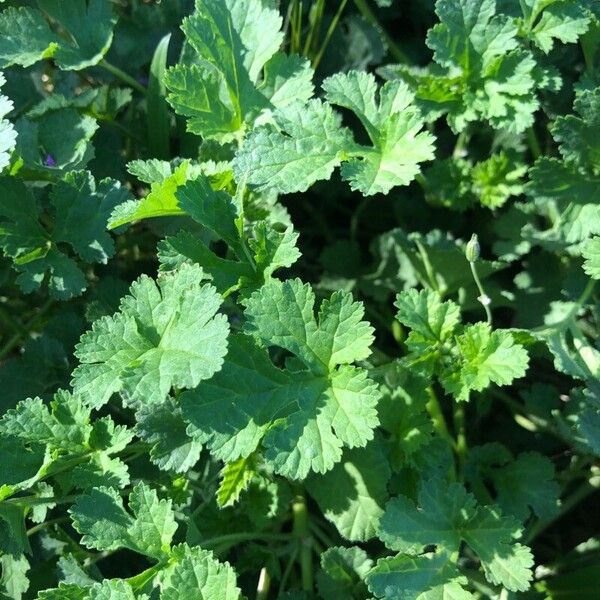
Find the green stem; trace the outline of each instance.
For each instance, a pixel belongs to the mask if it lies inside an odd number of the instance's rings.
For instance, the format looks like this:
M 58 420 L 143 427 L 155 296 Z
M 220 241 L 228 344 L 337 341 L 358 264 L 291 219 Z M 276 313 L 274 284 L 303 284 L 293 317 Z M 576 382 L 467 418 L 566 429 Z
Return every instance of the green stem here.
M 298 546 L 295 546 L 287 562 L 282 575 L 278 589 L 277 597 L 281 596 L 285 590 L 285 588 L 293 567 L 297 559 L 299 552 Z
M 227 534 L 201 541 L 200 544 L 203 547 L 211 547 L 218 546 L 222 544 L 226 544 L 230 545 L 245 541 L 262 540 L 290 540 L 290 534 L 275 534 L 255 532 L 243 532 L 239 533 Z
M 79 497 L 79 495 L 69 495 L 71 496 L 57 497 L 50 497 L 28 496 L 17 497 L 5 500 L 4 502 L 17 505 L 23 505 L 29 507 L 41 505 L 57 504 L 55 505 L 71 503 L 75 502 Z
M 318 66 L 334 32 L 337 26 L 348 0 L 342 0 L 335 15 L 330 23 L 324 39 L 319 50 L 312 63 L 313 70 L 316 70 Z
M 538 139 L 535 131 L 533 127 L 532 127 L 527 130 L 527 137 L 530 150 L 532 155 L 535 160 L 542 155 L 542 151 L 541 146 Z
M 461 480 L 464 467 L 468 452 L 466 433 L 465 407 L 463 402 L 455 402 L 453 414 L 455 435 L 455 450 L 458 461 L 458 479 Z
M 490 302 L 490 299 L 487 295 L 484 289 L 476 269 L 475 262 L 469 261 L 470 267 L 474 280 L 479 291 L 480 295 L 478 299 L 484 308 L 486 315 L 487 322 L 491 327 L 492 323 L 492 314 L 489 306 Z
M 427 390 L 429 398 L 426 407 L 432 420 L 436 432 L 452 446 L 454 446 L 454 440 L 450 434 L 447 425 L 446 420 L 444 416 L 438 399 L 433 389 L 430 386 Z
M 367 22 L 373 25 L 380 30 L 388 48 L 390 53 L 398 62 L 407 64 L 411 62 L 409 58 L 394 41 L 387 31 L 383 28 L 366 0 L 354 0 L 356 6 Z
M 124 83 L 130 86 L 143 95 L 146 95 L 147 91 L 145 87 L 132 77 L 118 67 L 107 61 L 104 59 L 97 65 L 103 68 L 109 72 L 118 79 Z
M 159 563 L 134 576 L 127 579 L 126 580 L 132 588 L 136 591 L 142 589 L 148 582 L 152 580 L 157 573 L 165 566 L 163 563 Z
M 535 522 L 524 537 L 524 542 L 530 544 L 543 532 L 593 493 L 598 491 L 598 488 L 594 487 L 586 480 L 578 487 L 563 501 L 559 511 L 551 518 Z
M 458 135 L 452 155 L 452 158 L 456 159 L 464 157 L 467 140 L 467 132 L 468 131 L 464 130 Z
M 27 536 L 29 537 L 33 535 L 47 527 L 52 525 L 69 521 L 69 517 L 60 517 L 48 520 L 38 524 L 34 526 L 27 530 Z
M 294 518 L 293 529 L 293 534 L 298 540 L 300 559 L 302 586 L 303 591 L 311 592 L 314 586 L 313 577 L 312 552 L 312 541 L 309 524 L 309 516 L 304 495 L 300 494 L 296 498 L 292 506 L 293 518 Z
M 428 253 L 423 245 L 419 239 L 415 239 L 415 244 L 417 247 L 420 257 L 422 261 L 432 290 L 436 291 L 441 294 L 437 280 L 436 281 L 434 270 L 431 264 Z
M 50 308 L 54 302 L 52 299 L 48 299 L 35 315 L 18 331 L 12 336 L 0 350 L 0 361 L 12 352 L 12 351 L 30 331 L 31 329 L 36 323 Z

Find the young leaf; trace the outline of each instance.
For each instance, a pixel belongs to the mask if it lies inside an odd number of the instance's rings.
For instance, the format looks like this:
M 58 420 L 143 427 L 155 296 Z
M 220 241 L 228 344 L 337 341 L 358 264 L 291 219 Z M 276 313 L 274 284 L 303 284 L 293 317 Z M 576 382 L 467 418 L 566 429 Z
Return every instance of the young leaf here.
M 529 361 L 526 350 L 520 344 L 516 344 L 512 334 L 507 331 L 492 331 L 489 325 L 484 323 L 478 323 L 466 328 L 463 334 L 456 337 L 456 341 L 459 361 L 449 365 L 442 374 L 441 381 L 446 391 L 453 394 L 457 400 L 462 401 L 468 400 L 471 391 L 481 391 L 493 383 L 500 385 L 508 385 L 515 379 L 521 377 L 525 374 Z
M 69 510 L 74 527 L 82 536 L 82 543 L 88 547 L 100 550 L 114 550 L 126 548 L 159 560 L 169 555 L 172 538 L 177 528 L 170 500 L 159 500 L 155 491 L 142 483 L 135 486 L 129 496 L 129 511 L 125 510 L 122 500 L 116 490 L 103 487 L 94 489 L 87 495 L 81 496 Z
M 130 287 L 130 294 L 121 300 L 120 309 L 115 315 L 98 320 L 82 338 L 76 349 L 76 355 L 80 362 L 73 374 L 74 389 L 89 405 L 97 407 L 107 402 L 113 393 L 119 392 L 127 404 L 150 404 L 163 402 L 172 388 L 193 388 L 202 380 L 209 378 L 221 368 L 227 347 L 228 324 L 225 315 L 217 314 L 221 301 L 214 288 L 204 282 L 204 274 L 198 266 L 184 265 L 176 272 L 159 276 L 158 283 L 146 276 L 142 276 Z

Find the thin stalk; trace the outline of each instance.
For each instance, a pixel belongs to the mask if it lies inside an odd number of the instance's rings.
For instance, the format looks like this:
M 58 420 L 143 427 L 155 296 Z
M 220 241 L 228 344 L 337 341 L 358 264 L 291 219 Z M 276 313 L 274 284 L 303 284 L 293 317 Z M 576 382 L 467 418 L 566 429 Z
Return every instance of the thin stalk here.
M 370 23 L 380 30 L 390 53 L 399 63 L 409 63 L 411 62 L 409 58 L 395 42 L 388 32 L 385 30 L 379 22 L 375 14 L 370 7 L 367 0 L 354 0 L 355 5 L 366 21 Z
M 0 350 L 0 361 L 6 357 L 21 341 L 30 331 L 31 329 L 42 316 L 46 314 L 53 304 L 55 302 L 51 299 L 48 299 L 34 316 L 18 331 L 12 336 Z
M 308 511 L 304 495 L 300 494 L 296 498 L 292 506 L 293 518 L 293 534 L 298 540 L 299 547 L 302 588 L 305 591 L 311 592 L 314 586 L 313 575 L 312 552 L 312 538 L 310 532 Z
M 285 588 L 293 567 L 298 557 L 299 551 L 300 550 L 298 546 L 295 546 L 287 562 L 282 575 L 278 589 L 277 597 L 281 596 L 285 590 Z
M 426 407 L 432 420 L 435 429 L 439 435 L 453 446 L 454 444 L 454 440 L 450 434 L 449 430 L 438 399 L 433 389 L 430 387 L 427 391 L 429 398 Z
M 453 415 L 455 435 L 455 450 L 458 461 L 458 472 L 459 480 L 461 479 L 468 452 L 466 433 L 465 407 L 463 402 L 456 402 L 454 406 Z
M 475 282 L 480 294 L 481 295 L 477 298 L 484 308 L 486 315 L 487 322 L 491 327 L 492 323 L 492 314 L 489 305 L 491 301 L 489 297 L 486 293 L 479 277 L 476 269 L 475 262 L 469 261 L 471 271 Z
M 114 65 L 104 59 L 97 65 L 103 68 L 109 72 L 118 79 L 124 83 L 130 86 L 143 95 L 146 95 L 147 89 L 142 85 L 135 79 L 124 71 L 115 65 Z
M 430 261 L 428 253 L 423 245 L 420 240 L 416 239 L 414 244 L 416 245 L 427 275 L 431 289 L 440 293 L 439 285 L 435 277 L 435 273 Z
M 321 25 L 324 12 L 325 0 L 317 0 L 316 4 L 314 4 L 311 10 L 310 21 L 311 19 L 311 27 L 305 41 L 302 54 L 304 56 L 308 56 L 313 47 L 318 40 L 318 36 L 320 32 Z
M 553 517 L 544 520 L 540 520 L 533 524 L 525 536 L 524 543 L 529 544 L 537 538 L 542 533 L 576 506 L 599 489 L 594 487 L 586 480 L 578 487 L 563 501 L 559 511 Z
M 533 127 L 530 127 L 527 131 L 527 137 L 530 150 L 532 155 L 535 160 L 542 155 L 542 151 L 541 146 L 538 139 L 535 131 Z
M 312 67 L 316 70 L 335 30 L 336 29 L 342 14 L 344 10 L 348 0 L 342 0 L 329 26 L 324 39 L 319 50 L 317 54 L 312 62 Z
M 212 547 L 224 544 L 234 544 L 245 541 L 262 540 L 289 540 L 291 536 L 287 534 L 261 533 L 257 532 L 243 532 L 237 533 L 227 534 L 201 541 L 200 544 L 203 547 Z
M 28 529 L 26 533 L 28 537 L 34 535 L 38 532 L 49 526 L 60 523 L 66 522 L 70 520 L 69 517 L 59 517 L 57 518 L 48 520 L 38 524 Z
M 17 505 L 23 505 L 27 507 L 55 504 L 56 505 L 71 503 L 75 502 L 79 497 L 79 495 L 69 495 L 71 496 L 55 497 L 22 496 L 22 497 L 11 498 L 4 501 L 6 503 Z

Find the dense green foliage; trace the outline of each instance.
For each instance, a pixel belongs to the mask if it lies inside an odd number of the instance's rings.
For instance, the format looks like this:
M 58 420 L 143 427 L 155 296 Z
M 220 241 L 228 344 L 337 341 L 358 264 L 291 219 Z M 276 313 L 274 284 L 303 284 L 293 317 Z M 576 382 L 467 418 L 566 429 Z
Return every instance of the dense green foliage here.
M 600 296 L 595 285 L 600 276 L 600 0 L 591 0 L 29 0 L 0 1 L 0 598 L 52 600 L 306 600 L 595 599 L 600 575 L 600 472 Z

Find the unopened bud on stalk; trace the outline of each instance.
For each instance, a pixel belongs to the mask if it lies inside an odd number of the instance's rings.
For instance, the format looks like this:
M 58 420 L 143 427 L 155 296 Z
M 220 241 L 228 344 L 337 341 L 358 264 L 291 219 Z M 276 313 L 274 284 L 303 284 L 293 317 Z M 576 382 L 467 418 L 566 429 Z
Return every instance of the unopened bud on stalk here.
M 477 261 L 480 255 L 480 247 L 477 234 L 473 234 L 470 240 L 466 246 L 465 253 L 466 257 L 469 262 L 473 263 Z

